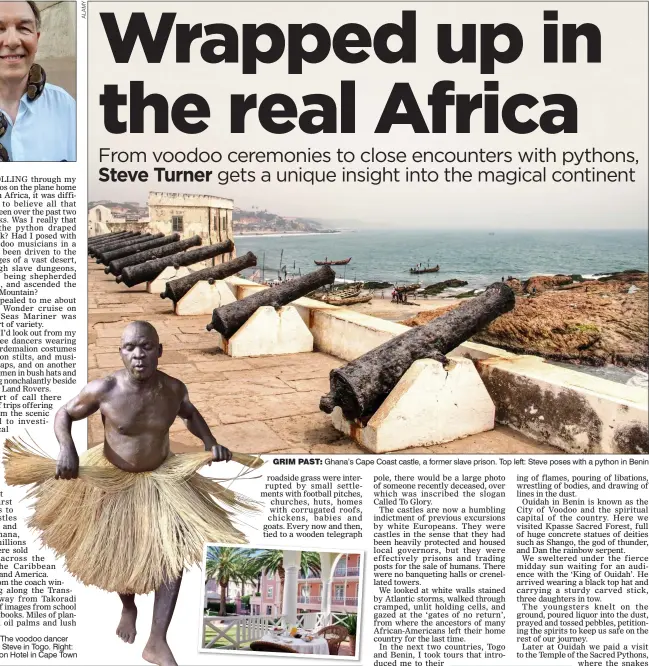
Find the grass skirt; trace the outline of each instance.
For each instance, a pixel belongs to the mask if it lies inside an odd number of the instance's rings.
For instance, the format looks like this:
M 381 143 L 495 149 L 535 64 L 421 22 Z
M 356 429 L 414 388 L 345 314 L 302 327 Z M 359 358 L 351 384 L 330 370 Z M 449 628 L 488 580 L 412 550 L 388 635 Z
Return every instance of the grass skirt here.
M 178 577 L 184 569 L 201 562 L 205 542 L 245 543 L 245 535 L 232 525 L 230 508 L 237 512 L 258 511 L 256 503 L 224 487 L 218 481 L 199 475 L 198 470 L 212 459 L 210 453 L 172 455 L 158 468 L 150 472 L 130 473 L 117 468 L 106 459 L 101 446 L 90 449 L 80 456 L 79 478 L 71 480 L 54 480 L 56 460 L 43 455 L 16 441 L 6 441 L 4 452 L 5 475 L 8 485 L 35 484 L 27 496 L 34 500 L 34 512 L 28 524 L 39 532 L 42 542 L 64 558 L 69 571 L 84 584 L 123 594 L 145 594 Z

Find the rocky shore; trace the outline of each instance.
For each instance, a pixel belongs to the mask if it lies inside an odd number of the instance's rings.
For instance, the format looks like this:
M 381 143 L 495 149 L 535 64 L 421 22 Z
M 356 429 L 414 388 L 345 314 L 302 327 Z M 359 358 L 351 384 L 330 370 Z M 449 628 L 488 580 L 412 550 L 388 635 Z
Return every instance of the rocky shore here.
M 609 364 L 632 367 L 647 370 L 649 353 L 648 292 L 647 273 L 639 270 L 630 270 L 590 280 L 577 275 L 537 276 L 524 281 L 513 278 L 506 281 L 516 292 L 516 305 L 513 311 L 500 317 L 474 337 L 473 341 L 496 346 L 516 353 L 539 355 L 552 360 L 599 366 Z M 411 326 L 422 325 L 459 305 L 455 304 L 437 310 L 422 312 L 402 323 Z

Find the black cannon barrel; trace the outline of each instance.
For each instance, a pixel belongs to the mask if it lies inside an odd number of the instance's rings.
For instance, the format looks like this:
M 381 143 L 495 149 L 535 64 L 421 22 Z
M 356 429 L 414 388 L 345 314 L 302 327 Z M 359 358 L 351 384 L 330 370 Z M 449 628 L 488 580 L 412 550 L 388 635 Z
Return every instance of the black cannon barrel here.
M 88 238 L 88 242 L 97 241 L 107 237 L 112 236 L 119 235 L 112 232 L 105 232 L 107 233 L 95 235 Z M 117 232 L 120 233 L 124 233 L 122 232 Z
M 330 266 L 324 266 L 315 271 L 283 283 L 275 287 L 260 291 L 241 300 L 217 308 L 213 311 L 211 323 L 206 326 L 208 331 L 215 330 L 228 339 L 236 333 L 258 308 L 264 306 L 281 307 L 317 289 L 334 282 L 335 278 L 335 273 Z
M 113 250 L 103 253 L 103 264 L 108 265 L 114 260 L 125 258 L 146 250 L 164 246 L 181 240 L 181 236 L 177 233 L 166 235 L 158 234 L 153 238 L 134 245 Z
M 206 268 L 202 270 L 194 272 L 184 277 L 169 281 L 166 283 L 164 292 L 160 294 L 161 298 L 170 298 L 175 304 L 198 282 L 202 280 L 222 280 L 247 268 L 257 264 L 257 258 L 251 251 L 244 255 L 233 260 L 216 266 Z
M 112 251 L 144 242 L 152 239 L 155 235 L 148 233 L 142 235 L 116 240 L 115 242 L 104 244 L 97 248 L 93 248 L 90 255 L 96 258 L 102 253 Z
M 171 243 L 180 239 L 179 233 L 172 236 L 166 236 L 160 232 L 158 233 L 149 235 L 145 238 L 143 235 L 137 242 L 96 252 L 96 263 L 102 263 L 107 265 L 114 259 L 122 258 L 150 248 Z M 159 241 L 163 241 L 170 238 L 165 242 L 160 243 Z M 151 245 L 151 243 L 158 243 L 158 245 Z
M 179 253 L 189 248 L 202 245 L 202 240 L 198 234 L 187 239 L 182 240 L 169 244 L 143 251 L 118 259 L 112 260 L 104 270 L 105 273 L 111 273 L 116 276 L 120 275 L 127 267 L 133 266 Z
M 445 355 L 501 315 L 513 309 L 515 304 L 514 292 L 510 287 L 499 282 L 491 285 L 480 295 L 469 300 L 459 307 L 435 319 L 428 324 L 414 328 L 377 347 L 343 367 L 330 371 L 330 392 L 321 398 L 320 409 L 330 414 L 336 406 L 340 406 L 346 418 L 364 420 L 372 416 L 413 363 L 419 359 L 431 358 L 446 363 Z
M 89 247 L 96 247 L 100 245 L 120 239 L 125 238 L 141 235 L 141 231 L 125 231 L 115 233 L 97 240 L 91 239 L 88 242 Z
M 139 232 L 133 233 L 132 231 L 132 235 L 124 235 L 119 238 L 115 239 L 108 239 L 99 243 L 95 244 L 89 248 L 89 252 L 90 256 L 95 256 L 96 252 L 126 240 L 139 238 L 142 234 Z
M 154 280 L 167 266 L 188 266 L 234 250 L 234 245 L 231 240 L 225 242 L 206 246 L 136 265 L 132 265 L 125 268 L 117 279 L 117 283 L 122 282 L 131 287 L 137 284 Z
M 96 239 L 92 237 L 88 240 L 88 250 L 89 250 L 102 244 L 109 240 L 114 240 L 120 238 L 127 237 L 126 234 L 132 232 L 119 232 L 121 233 L 109 234 L 101 238 Z
M 119 232 L 110 232 L 103 234 L 88 237 L 88 245 L 97 244 L 95 243 L 101 242 L 109 238 L 116 238 L 122 235 L 133 232 L 121 231 Z

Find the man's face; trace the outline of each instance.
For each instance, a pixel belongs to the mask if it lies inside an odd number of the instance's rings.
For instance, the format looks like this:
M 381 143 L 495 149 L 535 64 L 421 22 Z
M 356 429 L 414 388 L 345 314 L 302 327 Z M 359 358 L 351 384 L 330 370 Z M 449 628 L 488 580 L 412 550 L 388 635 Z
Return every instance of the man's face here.
M 156 371 L 158 364 L 158 360 L 162 353 L 162 348 L 156 334 L 148 328 L 137 326 L 128 326 L 123 334 L 120 347 L 120 353 L 124 366 L 133 379 L 140 381 L 144 381 L 152 377 Z
M 27 76 L 35 58 L 40 34 L 37 30 L 35 16 L 30 6 L 25 2 L 0 2 L 0 80 L 22 79 Z

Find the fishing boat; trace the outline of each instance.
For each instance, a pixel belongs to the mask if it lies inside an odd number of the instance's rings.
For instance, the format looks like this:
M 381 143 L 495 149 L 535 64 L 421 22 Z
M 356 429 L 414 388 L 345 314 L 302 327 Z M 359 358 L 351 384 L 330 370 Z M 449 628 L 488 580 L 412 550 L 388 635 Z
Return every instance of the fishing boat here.
M 408 293 L 416 291 L 421 288 L 421 283 L 415 283 L 415 284 L 399 286 L 395 287 L 396 292 Z
M 372 301 L 372 294 L 362 295 L 346 297 L 345 298 L 333 297 L 327 299 L 322 302 L 332 305 L 343 306 L 353 305 L 361 303 L 366 303 Z
M 359 295 L 362 289 L 361 284 L 355 284 L 351 286 L 347 285 L 339 285 L 326 289 L 320 289 L 315 291 L 308 295 L 308 297 L 320 300 L 330 299 L 333 298 L 338 299 L 342 298 L 355 297 Z
M 348 283 L 331 284 L 326 290 L 331 293 L 336 292 L 347 291 L 354 292 L 359 292 L 363 287 L 363 282 L 346 282 Z
M 328 304 L 339 306 L 370 302 L 372 298 L 372 294 L 361 295 L 361 289 L 356 290 L 340 291 L 330 292 L 332 291 L 316 292 L 309 295 L 309 297 Z
M 350 262 L 352 258 L 351 257 L 341 260 L 329 260 L 327 258 L 323 261 L 314 260 L 314 263 L 319 266 L 330 265 L 345 265 Z
M 410 268 L 410 269 L 409 273 L 414 274 L 435 273 L 439 271 L 440 269 L 439 265 L 437 265 L 433 267 L 417 268 Z
M 349 305 L 357 303 L 369 302 L 372 298 L 372 294 L 366 295 L 361 295 L 363 288 L 363 282 L 338 285 L 333 285 L 328 288 L 316 290 L 308 295 L 308 297 L 330 304 L 337 305 Z

